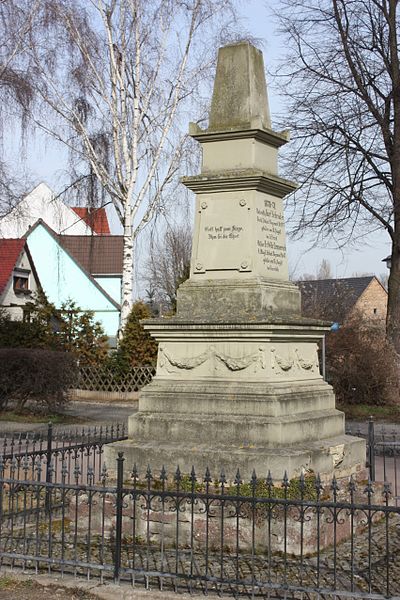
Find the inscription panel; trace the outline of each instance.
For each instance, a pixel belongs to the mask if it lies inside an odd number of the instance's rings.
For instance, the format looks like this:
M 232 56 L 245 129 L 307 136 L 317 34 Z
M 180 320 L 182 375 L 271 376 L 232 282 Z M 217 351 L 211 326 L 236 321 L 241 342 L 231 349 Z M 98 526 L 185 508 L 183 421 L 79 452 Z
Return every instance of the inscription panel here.
M 258 269 L 261 273 L 268 275 L 274 278 L 284 279 L 288 279 L 288 270 L 285 237 L 285 228 L 282 201 L 278 199 L 271 199 L 261 198 L 256 200 L 255 205 L 256 233 L 256 250 Z
M 250 206 L 244 198 L 238 197 L 203 199 L 199 203 L 198 226 L 198 245 L 193 267 L 194 274 L 215 270 L 229 270 L 252 271 L 252 259 L 250 249 L 251 244 L 250 217 Z

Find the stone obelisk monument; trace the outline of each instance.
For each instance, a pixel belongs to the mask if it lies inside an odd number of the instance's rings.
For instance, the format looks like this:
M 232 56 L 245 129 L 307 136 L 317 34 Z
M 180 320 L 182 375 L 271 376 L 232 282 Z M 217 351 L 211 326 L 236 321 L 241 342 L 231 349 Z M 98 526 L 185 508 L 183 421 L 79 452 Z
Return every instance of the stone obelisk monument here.
M 197 195 L 190 278 L 178 288 L 177 316 L 146 321 L 145 326 L 159 343 L 157 371 L 153 381 L 142 390 L 139 397 L 139 412 L 129 418 L 129 440 L 106 446 L 106 462 L 110 466 L 117 451 L 124 450 L 127 468 L 135 462 L 142 468 L 150 464 L 154 469 L 179 467 L 188 473 L 193 466 L 199 474 L 208 466 L 215 473 L 223 469 L 232 478 L 239 466 L 242 477 L 249 477 L 254 467 L 260 475 L 270 470 L 279 479 L 286 469 L 290 478 L 304 469 L 331 475 L 346 476 L 362 469 L 365 462 L 365 441 L 344 435 L 344 415 L 335 409 L 335 398 L 331 387 L 321 378 L 316 347 L 327 330 L 326 324 L 301 317 L 299 289 L 289 281 L 282 199 L 296 187 L 278 175 L 278 149 L 289 140 L 286 133 L 276 133 L 271 127 L 262 53 L 247 42 L 220 48 L 208 128 L 203 130 L 192 124 L 189 132 L 202 146 L 202 166 L 200 175 L 184 178 L 183 183 Z

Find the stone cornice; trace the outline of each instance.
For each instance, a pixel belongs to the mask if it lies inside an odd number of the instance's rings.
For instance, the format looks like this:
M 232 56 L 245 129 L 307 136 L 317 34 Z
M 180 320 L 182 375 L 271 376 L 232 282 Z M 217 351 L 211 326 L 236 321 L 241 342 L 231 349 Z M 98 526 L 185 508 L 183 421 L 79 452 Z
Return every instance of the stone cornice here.
M 288 318 L 274 321 L 270 319 L 263 321 L 214 321 L 206 322 L 197 320 L 181 319 L 177 317 L 160 319 L 147 319 L 141 321 L 142 326 L 147 330 L 159 341 L 169 340 L 202 341 L 232 340 L 241 342 L 248 341 L 264 342 L 271 341 L 284 341 L 299 342 L 319 341 L 330 328 L 330 324 L 320 321 L 298 317 L 294 319 Z
M 254 190 L 270 194 L 277 197 L 282 198 L 292 192 L 297 188 L 296 184 L 290 181 L 275 175 L 269 174 L 265 172 L 251 169 L 247 170 L 238 170 L 222 172 L 208 175 L 202 174 L 196 176 L 184 177 L 180 180 L 187 188 L 196 193 L 210 193 L 223 191 L 248 190 Z
M 270 129 L 251 128 L 250 123 L 248 128 L 216 131 L 204 130 L 194 124 L 191 124 L 189 131 L 190 136 L 200 143 L 214 142 L 252 138 L 273 147 L 278 148 L 289 142 L 289 131 L 277 132 Z

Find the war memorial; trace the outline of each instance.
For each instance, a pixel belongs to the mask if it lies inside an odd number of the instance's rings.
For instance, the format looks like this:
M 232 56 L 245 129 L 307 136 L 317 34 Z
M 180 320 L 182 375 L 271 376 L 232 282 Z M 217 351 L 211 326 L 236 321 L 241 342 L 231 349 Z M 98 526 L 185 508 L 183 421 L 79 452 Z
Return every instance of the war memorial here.
M 190 134 L 202 147 L 201 174 L 183 178 L 183 184 L 196 194 L 195 219 L 190 277 L 178 290 L 177 312 L 174 317 L 148 320 L 143 325 L 159 343 L 156 377 L 140 392 L 138 412 L 129 418 L 129 439 L 105 447 L 105 459 L 108 465 L 114 464 L 117 453 L 123 451 L 127 467 L 135 463 L 143 469 L 149 464 L 156 470 L 163 466 L 189 473 L 193 464 L 199 474 L 206 469 L 224 471 L 231 480 L 238 469 L 244 478 L 270 471 L 278 480 L 286 470 L 289 479 L 303 472 L 318 472 L 327 479 L 361 474 L 365 466 L 365 441 L 345 434 L 344 414 L 336 410 L 333 390 L 321 377 L 318 358 L 318 345 L 330 324 L 301 317 L 300 291 L 288 278 L 283 200 L 297 185 L 278 175 L 278 150 L 289 141 L 288 133 L 272 131 L 262 53 L 249 43 L 240 43 L 220 48 L 207 130 L 191 123 Z

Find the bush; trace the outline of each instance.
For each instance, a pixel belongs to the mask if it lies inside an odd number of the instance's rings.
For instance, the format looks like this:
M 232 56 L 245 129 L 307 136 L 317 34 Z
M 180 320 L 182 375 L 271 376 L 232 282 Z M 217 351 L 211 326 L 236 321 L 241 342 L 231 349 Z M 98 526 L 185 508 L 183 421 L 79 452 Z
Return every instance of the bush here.
M 9 316 L 5 312 L 0 312 L 0 347 L 46 348 L 73 354 L 81 366 L 98 366 L 105 362 L 108 352 L 108 339 L 99 323 L 94 320 L 94 315 L 92 311 L 84 311 L 71 300 L 62 304 L 60 310 L 48 301 L 44 294 L 39 292 L 32 302 L 27 304 L 25 320 L 21 321 L 11 321 Z
M 0 312 L 0 347 L 14 347 L 37 348 L 42 348 L 51 346 L 52 342 L 52 332 L 48 324 L 43 321 L 38 319 L 30 321 L 12 321 L 8 313 L 4 312 Z
M 384 405 L 397 401 L 399 396 L 399 358 L 394 349 L 387 340 L 383 329 L 356 318 L 346 324 L 337 332 L 328 334 L 326 340 L 326 356 L 327 378 L 334 388 L 338 403 L 355 404 Z
M 43 349 L 11 348 L 0 348 L 0 363 L 2 367 L 0 373 L 0 408 L 5 409 L 10 401 L 16 402 L 16 411 L 21 411 L 28 400 L 32 400 L 51 409 L 66 402 L 68 398 L 67 390 L 75 385 L 77 378 L 77 370 L 75 358 L 69 354 L 61 352 Z

